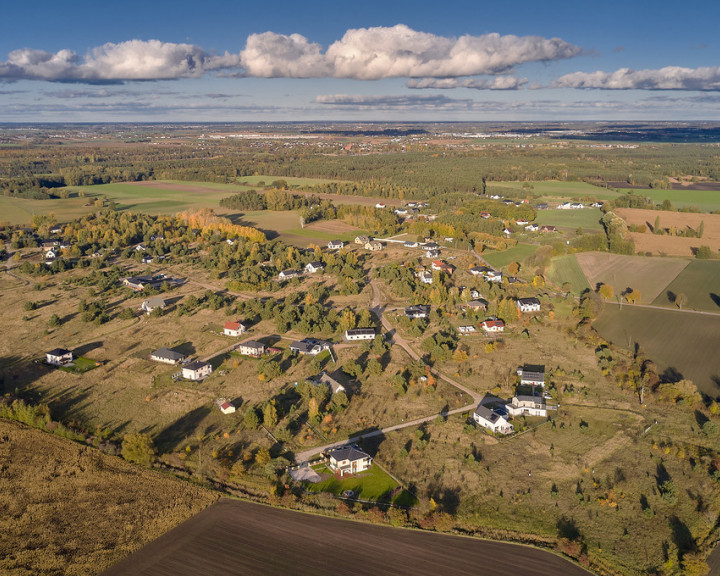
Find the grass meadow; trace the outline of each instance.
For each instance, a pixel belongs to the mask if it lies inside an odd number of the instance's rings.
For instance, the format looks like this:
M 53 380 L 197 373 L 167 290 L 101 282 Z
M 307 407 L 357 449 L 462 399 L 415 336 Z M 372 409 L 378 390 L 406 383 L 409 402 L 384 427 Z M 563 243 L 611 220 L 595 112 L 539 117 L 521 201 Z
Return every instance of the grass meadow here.
M 542 210 L 536 212 L 536 220 L 533 222 L 541 226 L 546 225 L 550 225 L 562 228 L 574 230 L 581 227 L 584 231 L 601 231 L 602 227 L 600 223 L 602 212 L 597 208 L 585 208 L 576 210 L 560 210 L 556 209 Z
M 595 199 L 600 200 L 616 198 L 620 194 L 612 190 L 591 185 L 584 182 L 566 181 L 535 181 L 526 183 L 531 186 L 527 192 L 539 195 L 544 199 Z M 494 186 L 512 188 L 520 190 L 526 190 L 523 186 L 526 182 L 492 182 L 488 185 Z
M 663 290 L 652 303 L 657 306 L 675 306 L 675 296 L 679 294 L 685 294 L 687 301 L 684 308 L 714 312 L 720 312 L 720 262 L 714 261 L 695 260 L 690 262 L 686 268 Z
M 558 286 L 561 286 L 565 283 L 569 283 L 573 294 L 577 296 L 590 287 L 590 285 L 583 271 L 578 262 L 575 253 L 563 256 L 553 258 L 547 273 L 550 280 Z
M 513 262 L 517 262 L 521 263 L 528 257 L 534 254 L 538 250 L 538 245 L 520 243 L 515 246 L 507 250 L 501 251 L 493 251 L 483 252 L 482 257 L 492 266 L 496 268 L 501 268 L 506 266 Z

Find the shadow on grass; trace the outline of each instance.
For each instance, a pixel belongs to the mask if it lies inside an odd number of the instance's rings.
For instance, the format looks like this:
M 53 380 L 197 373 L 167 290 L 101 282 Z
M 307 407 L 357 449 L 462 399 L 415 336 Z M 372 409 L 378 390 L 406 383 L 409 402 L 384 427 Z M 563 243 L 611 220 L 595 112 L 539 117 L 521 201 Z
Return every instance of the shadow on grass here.
M 176 449 L 191 436 L 199 432 L 205 433 L 205 430 L 199 430 L 202 421 L 210 414 L 211 408 L 207 406 L 200 406 L 177 420 L 158 434 L 155 439 L 155 443 L 158 449 L 162 453 L 166 453 L 171 452 Z

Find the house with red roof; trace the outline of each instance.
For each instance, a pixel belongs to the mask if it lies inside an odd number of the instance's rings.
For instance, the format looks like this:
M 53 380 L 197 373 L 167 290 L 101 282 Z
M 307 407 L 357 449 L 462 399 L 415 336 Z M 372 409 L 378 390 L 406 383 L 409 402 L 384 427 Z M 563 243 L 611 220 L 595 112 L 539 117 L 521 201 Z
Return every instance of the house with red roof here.
M 224 328 L 224 335 L 233 337 L 237 337 L 243 334 L 246 330 L 246 328 L 240 321 L 236 320 L 237 321 L 229 321 L 225 323 Z

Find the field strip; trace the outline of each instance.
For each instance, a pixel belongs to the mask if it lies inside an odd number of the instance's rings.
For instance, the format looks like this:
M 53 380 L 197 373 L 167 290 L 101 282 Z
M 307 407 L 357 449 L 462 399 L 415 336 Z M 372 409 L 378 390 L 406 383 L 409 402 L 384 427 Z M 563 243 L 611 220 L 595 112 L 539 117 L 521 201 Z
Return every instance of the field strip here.
M 720 316 L 720 312 L 714 312 L 684 309 L 680 309 L 676 307 L 673 308 L 646 304 L 619 304 L 613 301 L 606 301 L 606 304 L 611 304 L 617 306 L 627 306 L 631 308 L 642 308 L 646 309 L 668 311 L 681 313 L 696 314 L 708 316 Z

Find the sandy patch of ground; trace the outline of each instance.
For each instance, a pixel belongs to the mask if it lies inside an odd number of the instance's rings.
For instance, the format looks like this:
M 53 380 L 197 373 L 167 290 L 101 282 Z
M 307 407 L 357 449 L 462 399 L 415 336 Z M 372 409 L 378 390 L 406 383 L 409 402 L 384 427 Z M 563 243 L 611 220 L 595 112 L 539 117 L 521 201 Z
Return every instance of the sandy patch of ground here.
M 360 230 L 359 228 L 340 220 L 331 220 L 329 221 L 317 221 L 305 226 L 305 228 L 318 231 L 324 232 L 341 234 L 350 231 Z

